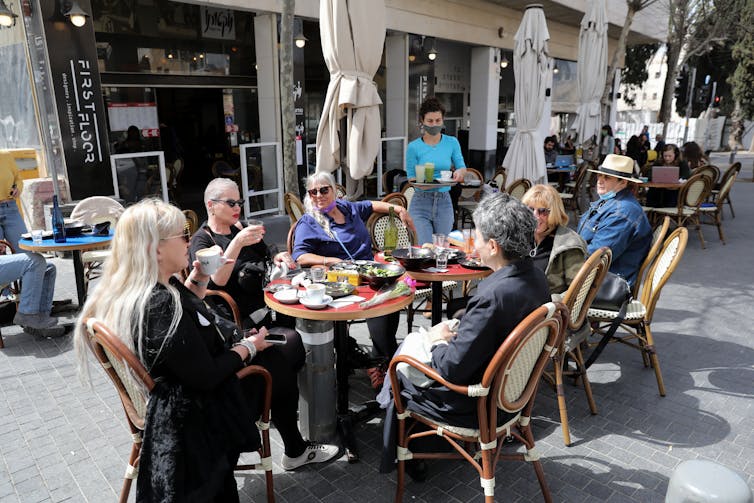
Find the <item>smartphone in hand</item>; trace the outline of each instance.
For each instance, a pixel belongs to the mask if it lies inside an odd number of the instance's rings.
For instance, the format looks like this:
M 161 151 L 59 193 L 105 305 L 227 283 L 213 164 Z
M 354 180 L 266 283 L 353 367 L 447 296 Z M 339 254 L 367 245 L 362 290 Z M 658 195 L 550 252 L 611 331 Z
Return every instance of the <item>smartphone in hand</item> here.
M 284 335 L 279 333 L 268 333 L 265 337 L 265 341 L 271 344 L 276 345 L 283 345 L 287 343 L 286 339 Z

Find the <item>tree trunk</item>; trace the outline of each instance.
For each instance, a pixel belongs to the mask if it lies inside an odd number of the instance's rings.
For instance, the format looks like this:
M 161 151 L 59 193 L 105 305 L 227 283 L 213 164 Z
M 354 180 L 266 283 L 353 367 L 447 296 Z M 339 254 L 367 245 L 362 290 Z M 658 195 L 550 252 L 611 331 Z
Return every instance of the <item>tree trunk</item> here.
M 672 107 L 674 96 L 675 83 L 678 76 L 678 64 L 680 53 L 680 44 L 676 43 L 671 44 L 669 40 L 667 47 L 666 58 L 667 71 L 663 91 L 663 95 L 659 114 L 658 121 L 664 123 L 663 137 L 667 132 L 667 124 L 670 120 L 672 115 Z
M 605 85 L 602 98 L 602 117 L 608 117 L 607 110 L 611 103 L 610 95 L 614 79 L 614 74 L 619 62 L 621 55 L 625 55 L 626 45 L 626 40 L 635 15 L 637 11 L 636 3 L 632 1 L 627 2 L 628 9 L 624 23 L 615 49 L 608 67 Z
M 283 168 L 284 176 L 284 190 L 298 194 L 298 171 L 296 163 L 295 140 L 295 116 L 293 94 L 293 31 L 295 0 L 282 0 L 282 7 L 280 29 L 280 83 L 282 135 Z
M 731 129 L 729 134 L 728 145 L 731 150 L 742 150 L 743 148 L 742 142 L 744 129 L 744 121 L 742 109 L 739 100 L 735 100 L 734 109 L 731 117 L 732 121 Z

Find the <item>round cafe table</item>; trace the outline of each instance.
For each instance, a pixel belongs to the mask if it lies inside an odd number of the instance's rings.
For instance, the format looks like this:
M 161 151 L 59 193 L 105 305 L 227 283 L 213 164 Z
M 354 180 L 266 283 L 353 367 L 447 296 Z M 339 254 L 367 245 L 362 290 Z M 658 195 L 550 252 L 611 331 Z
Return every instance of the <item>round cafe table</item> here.
M 373 318 L 393 313 L 402 309 L 413 302 L 414 294 L 399 297 L 369 308 L 360 308 L 358 302 L 339 308 L 328 307 L 320 310 L 312 310 L 299 303 L 291 304 L 284 304 L 275 299 L 272 293 L 265 292 L 265 304 L 276 312 L 297 318 L 297 329 L 302 335 L 305 345 L 328 349 L 331 356 L 333 343 L 336 351 L 335 369 L 323 369 L 321 363 L 308 361 L 316 350 L 308 351 L 307 365 L 316 366 L 329 373 L 336 372 L 335 380 L 337 392 L 336 397 L 337 425 L 345 447 L 349 464 L 358 461 L 359 457 L 352 431 L 353 423 L 369 418 L 378 408 L 375 402 L 368 402 L 367 407 L 357 413 L 349 410 L 349 390 L 348 377 L 350 369 L 347 364 L 348 334 L 347 321 Z M 327 408 L 330 402 L 323 394 L 328 390 L 314 389 L 312 397 L 302 393 L 300 405 L 300 420 L 303 433 L 309 433 L 310 440 L 329 441 L 333 432 L 319 431 L 316 424 L 307 424 L 308 418 L 326 418 L 328 412 L 317 408 Z M 356 288 L 352 294 L 369 300 L 377 293 L 365 284 Z M 316 334 L 309 334 L 312 324 L 307 324 L 306 320 L 323 322 L 319 327 Z M 290 280 L 276 280 L 271 284 L 290 283 Z M 328 337 L 327 333 L 333 333 L 332 337 Z M 325 424 L 331 423 L 325 420 Z
M 72 252 L 73 257 L 74 273 L 76 281 L 77 293 L 79 306 L 82 306 L 86 299 L 86 291 L 84 283 L 84 274 L 82 258 L 82 252 L 97 249 L 107 248 L 113 237 L 112 232 L 105 236 L 96 236 L 89 234 L 83 234 L 78 236 L 66 237 L 66 242 L 58 243 L 52 238 L 43 239 L 41 244 L 36 244 L 29 238 L 23 238 L 19 240 L 19 248 L 25 250 L 39 253 L 62 252 Z
M 433 326 L 442 321 L 442 285 L 443 281 L 466 281 L 470 280 L 481 279 L 491 274 L 492 270 L 488 268 L 480 269 L 470 269 L 462 266 L 456 263 L 448 264 L 447 272 L 431 272 L 424 270 L 407 270 L 407 274 L 414 279 L 423 282 L 429 282 L 431 285 L 431 297 L 432 303 L 431 322 Z M 384 255 L 380 253 L 374 256 L 376 261 L 385 262 Z

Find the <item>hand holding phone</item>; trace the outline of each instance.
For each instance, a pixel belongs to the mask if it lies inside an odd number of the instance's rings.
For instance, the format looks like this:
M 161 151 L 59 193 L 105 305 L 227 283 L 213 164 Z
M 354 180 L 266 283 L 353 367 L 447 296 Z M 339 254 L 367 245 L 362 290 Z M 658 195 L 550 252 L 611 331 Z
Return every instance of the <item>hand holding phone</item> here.
M 268 333 L 265 337 L 265 341 L 271 344 L 276 345 L 284 345 L 287 341 L 284 335 L 279 333 Z

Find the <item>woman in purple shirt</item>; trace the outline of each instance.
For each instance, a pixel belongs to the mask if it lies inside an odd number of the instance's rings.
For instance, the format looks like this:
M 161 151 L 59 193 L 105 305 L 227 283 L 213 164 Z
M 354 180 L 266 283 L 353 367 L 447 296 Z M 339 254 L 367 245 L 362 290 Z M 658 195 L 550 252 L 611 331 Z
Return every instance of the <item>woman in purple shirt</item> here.
M 352 202 L 342 199 L 336 199 L 335 180 L 329 173 L 317 172 L 307 180 L 307 195 L 304 201 L 307 212 L 298 222 L 296 227 L 292 257 L 301 266 L 323 265 L 329 266 L 344 260 L 372 260 L 371 238 L 365 222 L 373 212 L 388 213 L 391 206 L 395 213 L 408 228 L 414 229 L 413 221 L 405 208 L 378 201 L 362 201 Z M 390 358 L 398 347 L 395 338 L 399 317 L 399 312 L 383 317 L 368 319 L 367 322 L 373 343 L 373 357 Z M 384 376 L 384 370 L 369 372 L 374 386 L 379 386 Z

